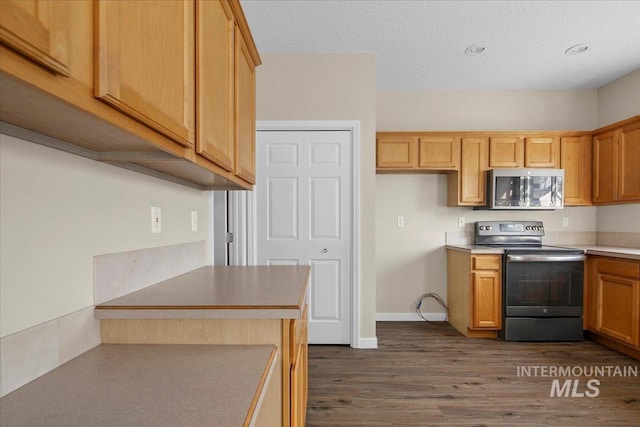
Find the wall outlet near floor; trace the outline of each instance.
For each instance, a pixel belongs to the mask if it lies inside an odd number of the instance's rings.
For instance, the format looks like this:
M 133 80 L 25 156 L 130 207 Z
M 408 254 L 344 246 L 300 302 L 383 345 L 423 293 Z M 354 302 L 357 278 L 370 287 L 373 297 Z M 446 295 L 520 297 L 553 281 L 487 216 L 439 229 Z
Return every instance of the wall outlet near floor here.
M 466 224 L 465 217 L 458 217 L 458 226 L 459 228 L 463 228 L 465 225 Z
M 191 211 L 191 230 L 195 232 L 196 231 L 198 231 L 198 212 L 196 211 Z
M 160 233 L 161 231 L 161 208 L 159 207 L 151 207 L 151 232 L 154 233 Z
M 564 228 L 569 227 L 569 218 L 567 217 L 562 217 L 562 225 Z
M 397 219 L 397 227 L 400 228 L 404 227 L 405 223 L 404 222 L 404 217 L 402 216 L 398 216 Z

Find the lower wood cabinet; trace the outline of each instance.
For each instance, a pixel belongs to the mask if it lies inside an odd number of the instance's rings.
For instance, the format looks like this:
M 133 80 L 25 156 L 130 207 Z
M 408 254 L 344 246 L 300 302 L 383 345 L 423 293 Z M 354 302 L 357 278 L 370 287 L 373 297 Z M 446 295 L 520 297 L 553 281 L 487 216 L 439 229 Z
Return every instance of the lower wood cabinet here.
M 306 306 L 302 319 L 291 320 L 290 353 L 290 393 L 291 398 L 290 407 L 290 414 L 291 426 L 304 426 L 306 422 L 306 416 L 308 389 L 308 331 L 307 308 Z
M 448 249 L 447 256 L 448 281 L 447 286 L 447 300 L 449 311 L 449 321 L 455 328 L 466 336 L 492 338 L 497 337 L 497 331 L 501 329 L 502 313 L 501 254 L 487 254 L 477 255 Z
M 587 263 L 587 285 L 585 289 L 585 303 L 586 329 L 594 333 L 596 338 L 603 338 L 615 348 L 623 352 L 630 351 L 636 357 L 640 356 L 640 261 L 628 260 L 596 256 L 589 256 Z

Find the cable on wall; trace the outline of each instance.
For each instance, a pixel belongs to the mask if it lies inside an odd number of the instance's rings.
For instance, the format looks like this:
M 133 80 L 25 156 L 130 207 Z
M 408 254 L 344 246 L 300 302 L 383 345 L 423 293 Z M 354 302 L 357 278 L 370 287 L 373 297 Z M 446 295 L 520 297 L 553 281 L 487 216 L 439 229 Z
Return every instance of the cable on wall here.
M 416 304 L 416 311 L 417 315 L 425 321 L 431 323 L 442 324 L 447 323 L 448 317 L 448 308 L 444 301 L 438 294 L 434 293 L 427 293 L 420 296 Z M 432 298 L 436 300 L 445 310 L 445 321 L 431 321 L 426 318 L 420 310 L 423 301 L 428 298 Z

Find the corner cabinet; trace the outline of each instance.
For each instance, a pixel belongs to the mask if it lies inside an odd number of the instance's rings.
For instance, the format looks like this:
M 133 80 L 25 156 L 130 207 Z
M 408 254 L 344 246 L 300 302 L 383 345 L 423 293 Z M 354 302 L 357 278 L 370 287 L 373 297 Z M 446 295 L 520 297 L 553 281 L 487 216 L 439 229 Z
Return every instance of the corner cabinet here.
M 485 254 L 479 255 L 448 249 L 447 254 L 447 268 L 448 272 L 447 297 L 449 312 L 449 323 L 465 336 L 479 338 L 495 338 L 502 325 L 502 313 L 501 254 Z
M 640 157 L 640 115 L 629 120 L 600 130 L 593 138 L 593 204 L 612 204 L 640 202 L 640 170 L 638 166 Z
M 201 189 L 251 189 L 255 179 L 255 67 L 260 64 L 260 59 L 238 0 L 131 2 L 104 0 L 4 1 L 0 1 L 0 82 L 0 120 L 9 124 L 2 132 L 41 144 L 43 134 L 54 139 L 45 141 L 52 147 Z
M 585 291 L 586 303 L 585 312 L 586 316 L 585 325 L 586 329 L 592 332 L 594 337 L 618 350 L 638 358 L 640 354 L 640 261 L 622 259 L 598 256 L 589 256 L 587 263 L 587 285 Z

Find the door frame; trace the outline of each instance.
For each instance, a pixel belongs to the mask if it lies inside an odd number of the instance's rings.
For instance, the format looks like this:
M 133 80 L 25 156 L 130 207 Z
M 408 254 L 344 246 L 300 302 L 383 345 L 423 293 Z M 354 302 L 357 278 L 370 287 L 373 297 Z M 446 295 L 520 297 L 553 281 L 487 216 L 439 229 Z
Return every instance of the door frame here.
M 351 181 L 351 273 L 350 294 L 351 298 L 350 323 L 351 327 L 350 336 L 350 346 L 354 348 L 362 348 L 360 341 L 360 215 L 360 121 L 257 121 L 255 131 L 350 131 L 351 165 L 350 164 Z M 255 265 L 257 258 L 257 218 L 255 209 L 251 209 L 247 214 L 249 219 L 248 236 L 248 256 L 250 264 Z M 257 207 L 256 191 L 252 191 L 252 205 Z

